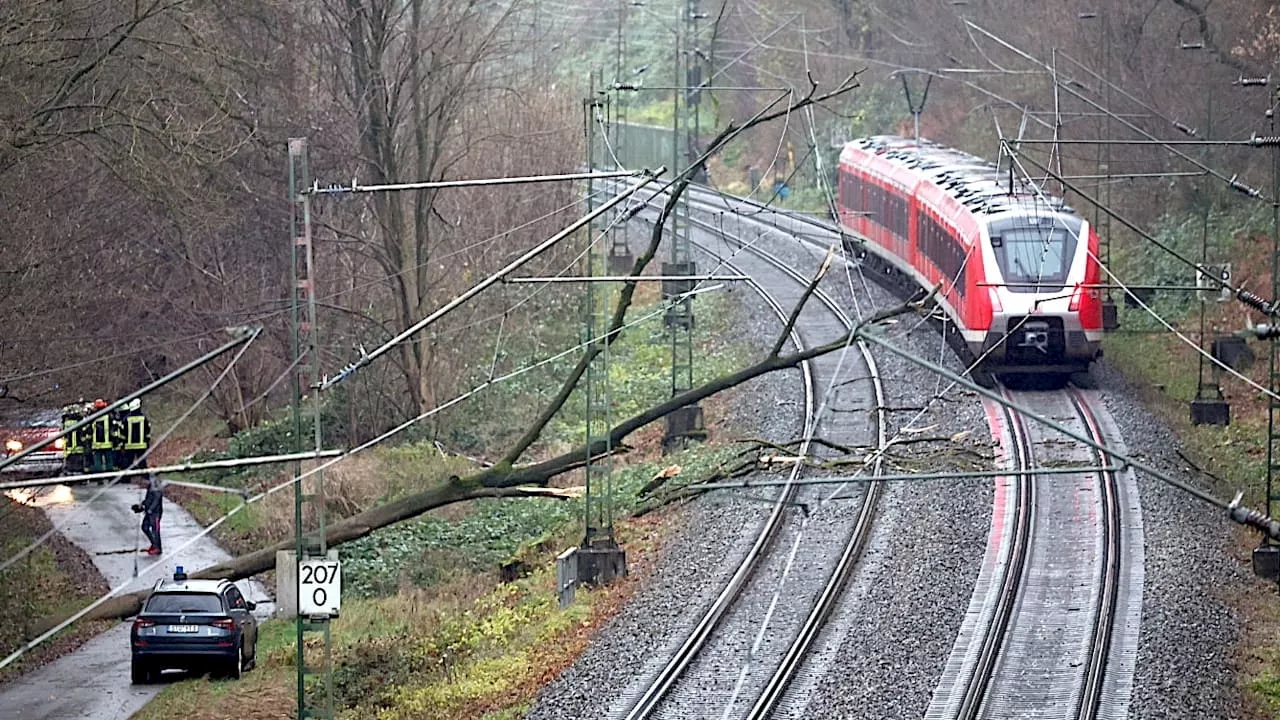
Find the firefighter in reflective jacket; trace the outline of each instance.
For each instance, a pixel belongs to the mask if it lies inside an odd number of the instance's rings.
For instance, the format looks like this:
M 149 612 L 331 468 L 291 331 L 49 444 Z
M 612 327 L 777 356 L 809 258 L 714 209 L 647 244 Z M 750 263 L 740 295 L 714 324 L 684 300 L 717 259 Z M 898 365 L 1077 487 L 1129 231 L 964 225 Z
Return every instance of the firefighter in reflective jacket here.
M 82 429 L 69 433 L 65 438 L 65 472 L 70 473 L 84 473 L 86 462 L 85 434 Z M 66 405 L 62 410 L 62 427 L 64 431 L 78 423 L 84 418 L 83 404 Z
M 92 421 L 89 448 L 90 452 L 90 472 L 105 472 L 113 469 L 114 465 L 113 422 L 112 413 L 106 413 Z M 94 413 L 107 407 L 107 403 L 101 399 L 96 399 L 93 404 Z
M 151 431 L 149 421 L 140 409 L 140 400 L 135 399 L 128 405 L 123 418 L 124 431 L 123 442 L 117 458 L 117 469 L 127 469 L 132 467 L 143 468 L 147 467 L 144 455 L 149 445 L 151 438 Z

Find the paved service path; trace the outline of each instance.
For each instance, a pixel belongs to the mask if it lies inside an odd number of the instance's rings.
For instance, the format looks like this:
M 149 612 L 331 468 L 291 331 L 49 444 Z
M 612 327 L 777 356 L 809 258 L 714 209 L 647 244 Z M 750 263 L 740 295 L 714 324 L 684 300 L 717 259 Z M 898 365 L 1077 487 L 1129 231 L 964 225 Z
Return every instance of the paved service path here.
M 152 587 L 158 578 L 171 577 L 177 564 L 194 571 L 229 559 L 229 555 L 206 536 L 177 555 L 171 554 L 202 529 L 188 513 L 175 503 L 166 500 L 161 524 L 166 554 L 156 557 L 138 554 L 134 548 L 148 546 L 139 529 L 141 516 L 131 512 L 130 505 L 141 501 L 143 490 L 132 486 L 111 487 L 92 504 L 87 501 L 103 488 L 88 484 L 69 490 L 61 485 L 36 499 L 53 524 L 60 526 L 64 537 L 84 549 L 112 588 L 129 581 L 128 591 Z M 132 686 L 130 682 L 130 622 L 123 622 L 85 643 L 77 650 L 0 688 L 0 716 L 17 720 L 62 720 L 66 719 L 125 720 L 149 701 L 164 685 Z M 261 621 L 274 609 L 265 591 L 256 583 L 239 582 L 240 588 L 247 598 L 259 603 L 255 613 Z M 180 674 L 163 676 L 180 678 Z

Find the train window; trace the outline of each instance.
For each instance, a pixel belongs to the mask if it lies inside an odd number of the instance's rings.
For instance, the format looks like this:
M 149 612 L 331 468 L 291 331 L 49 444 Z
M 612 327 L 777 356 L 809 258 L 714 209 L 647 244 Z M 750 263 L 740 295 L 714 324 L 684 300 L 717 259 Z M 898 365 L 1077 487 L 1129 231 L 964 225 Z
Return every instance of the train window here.
M 1047 286 L 1060 288 L 1065 283 L 1076 244 L 1076 238 L 1063 227 L 1039 227 L 1023 225 L 1004 229 L 999 235 L 992 235 L 992 244 L 999 267 L 1012 292 L 1036 292 Z
M 930 261 L 946 279 L 954 283 L 959 292 L 963 292 L 966 253 L 963 245 L 954 237 L 950 231 L 921 210 L 918 214 L 918 225 L 919 249 L 922 255 Z

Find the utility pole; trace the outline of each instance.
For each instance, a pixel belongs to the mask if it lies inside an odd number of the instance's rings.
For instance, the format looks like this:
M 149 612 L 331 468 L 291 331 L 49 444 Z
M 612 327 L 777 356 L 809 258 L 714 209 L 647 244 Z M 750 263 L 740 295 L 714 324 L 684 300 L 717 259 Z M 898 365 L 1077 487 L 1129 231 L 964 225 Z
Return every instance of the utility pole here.
M 1267 517 L 1275 517 L 1274 513 L 1280 510 L 1280 497 L 1277 493 L 1280 476 L 1279 454 L 1280 446 L 1280 402 L 1269 396 L 1267 458 L 1266 509 Z M 1280 297 L 1280 143 L 1272 144 L 1272 221 L 1271 294 L 1272 308 Z M 1265 535 L 1253 554 L 1253 570 L 1259 576 L 1280 582 L 1280 545 Z M 1269 388 L 1272 393 L 1280 392 L 1280 339 L 1273 331 L 1269 341 Z M 1272 140 L 1276 138 L 1276 110 L 1280 103 L 1280 91 L 1272 99 L 1269 95 L 1269 106 L 1266 112 Z M 1238 84 L 1270 86 L 1270 78 L 1248 80 L 1241 78 Z
M 321 407 L 316 311 L 316 290 L 309 184 L 310 179 L 307 138 L 291 138 L 288 142 L 289 166 L 289 193 L 291 209 L 291 347 L 296 369 L 292 375 L 294 451 L 304 451 L 303 393 L 310 390 L 313 403 L 313 440 L 317 454 L 322 448 Z M 315 473 L 313 494 L 305 492 L 303 482 L 296 480 L 302 473 L 301 461 L 294 465 L 295 537 L 292 590 L 297 603 L 295 609 L 297 719 L 334 718 L 330 620 L 329 613 L 305 614 L 300 582 L 310 560 L 327 561 L 323 473 Z M 307 632 L 320 632 L 324 639 L 322 665 L 319 669 L 307 664 L 304 639 Z M 309 542 L 304 533 L 304 520 L 308 507 L 318 520 L 317 536 Z M 320 685 L 318 699 L 313 691 L 317 680 Z
M 671 393 L 673 397 L 692 388 L 693 380 L 692 334 L 695 323 L 691 297 L 687 295 L 694 287 L 694 280 L 663 280 L 663 299 L 673 301 L 664 316 L 665 325 L 671 334 L 671 356 L 672 360 Z M 691 104 L 697 103 L 689 93 L 686 56 L 682 34 L 690 30 L 696 8 L 696 0 L 686 0 L 683 23 L 677 26 L 674 50 L 675 78 L 673 85 L 673 166 L 678 172 L 682 166 L 687 168 L 693 158 L 687 139 L 687 119 L 681 107 L 681 94 L 688 96 Z M 688 199 L 684 194 L 670 219 L 671 233 L 671 248 L 670 261 L 662 265 L 663 276 L 695 276 L 697 272 L 691 253 Z M 684 448 L 689 440 L 705 438 L 705 432 L 701 404 L 695 403 L 680 408 L 666 417 L 663 450 L 669 452 Z M 681 166 L 682 145 L 686 162 Z
M 1110 140 L 1111 134 L 1112 88 L 1110 68 L 1111 64 L 1111 40 L 1109 32 L 1109 9 L 1102 9 L 1096 12 L 1082 12 L 1077 15 L 1079 19 L 1099 19 L 1099 50 L 1103 56 L 1103 69 L 1102 76 L 1105 87 L 1105 102 L 1106 112 L 1102 113 L 1099 131 L 1104 141 L 1097 149 L 1097 184 L 1095 194 L 1106 207 L 1111 207 L 1112 161 Z M 1111 269 L 1111 241 L 1112 227 L 1110 214 L 1101 213 L 1100 206 L 1095 206 L 1094 229 L 1099 238 L 1099 249 L 1103 266 Z M 1119 328 L 1118 312 L 1110 286 L 1104 290 L 1102 310 L 1103 331 L 1110 332 Z
M 1206 307 L 1210 290 L 1214 287 L 1211 281 L 1199 277 L 1204 273 L 1198 273 L 1197 285 L 1204 283 L 1207 289 L 1197 292 L 1199 307 L 1199 335 L 1198 344 L 1202 352 L 1198 354 L 1198 376 L 1196 396 L 1191 402 L 1190 415 L 1192 423 L 1196 425 L 1211 424 L 1224 426 L 1230 424 L 1230 405 L 1226 402 L 1219 383 L 1217 365 L 1213 368 L 1212 379 L 1206 379 L 1206 362 L 1205 353 L 1212 349 L 1206 345 Z M 1202 241 L 1200 264 L 1201 268 L 1208 268 L 1208 230 L 1211 204 L 1209 181 L 1202 178 L 1196 182 L 1198 199 L 1202 214 Z M 1212 141 L 1212 86 L 1206 69 L 1205 110 L 1205 141 Z M 1203 43 L 1179 43 L 1184 50 L 1202 49 Z M 1209 146 L 1205 146 L 1201 162 L 1208 162 Z
M 594 584 L 604 584 L 626 574 L 625 553 L 617 544 L 614 529 L 614 506 L 610 431 L 612 427 L 609 380 L 610 350 L 605 334 L 609 325 L 609 289 L 607 283 L 591 282 L 602 254 L 595 247 L 597 223 L 593 221 L 587 228 L 583 275 L 586 279 L 583 309 L 585 352 L 599 351 L 588 365 L 585 376 L 586 434 L 584 523 L 585 527 L 582 545 L 576 552 L 576 581 Z M 588 168 L 595 168 L 595 150 L 599 139 L 607 136 L 599 128 L 609 105 L 608 96 L 597 92 L 597 74 L 593 74 L 589 83 L 589 96 L 584 101 L 584 114 Z M 594 181 L 589 179 L 587 185 L 587 214 L 594 210 Z M 597 285 L 603 297 L 597 298 Z

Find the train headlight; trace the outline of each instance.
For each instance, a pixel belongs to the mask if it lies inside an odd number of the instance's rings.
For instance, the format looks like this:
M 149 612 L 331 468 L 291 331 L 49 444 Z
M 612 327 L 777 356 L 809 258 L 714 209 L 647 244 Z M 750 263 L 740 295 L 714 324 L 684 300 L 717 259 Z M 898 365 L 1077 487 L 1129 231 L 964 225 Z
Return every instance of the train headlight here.
M 65 450 L 66 446 L 66 441 L 65 437 L 59 437 L 53 441 L 53 446 L 55 450 L 61 451 Z
M 19 452 L 23 449 L 23 445 L 21 441 L 16 439 L 9 439 L 5 441 L 5 448 L 6 454 L 15 454 Z

